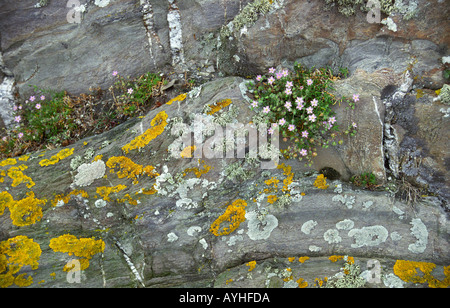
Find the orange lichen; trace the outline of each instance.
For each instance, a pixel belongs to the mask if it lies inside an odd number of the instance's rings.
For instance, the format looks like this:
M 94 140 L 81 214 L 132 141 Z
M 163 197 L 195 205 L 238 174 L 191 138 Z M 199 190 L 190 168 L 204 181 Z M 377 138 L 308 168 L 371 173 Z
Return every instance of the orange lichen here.
M 24 266 L 30 266 L 32 270 L 36 270 L 39 265 L 39 260 L 42 252 L 40 246 L 26 236 L 20 235 L 2 242 L 0 242 L 0 287 L 5 288 L 15 284 L 18 286 L 28 286 L 32 284 L 34 279 L 30 276 L 25 279 L 26 272 L 15 276 L 21 269 Z
M 251 261 L 245 264 L 245 265 L 249 267 L 248 271 L 251 272 L 256 266 L 256 261 L 254 260 L 255 261 Z
M 299 288 L 306 288 L 308 285 L 307 280 L 306 282 L 303 278 L 299 278 L 296 282 L 297 282 Z
M 246 200 L 238 199 L 228 206 L 224 214 L 223 214 L 213 222 L 210 228 L 210 232 L 211 232 L 216 236 L 228 235 L 234 231 L 238 228 L 241 222 L 245 221 L 245 208 L 247 205 Z M 220 230 L 220 226 L 225 221 L 229 221 L 229 225 Z
M 82 238 L 78 239 L 75 235 L 66 234 L 60 236 L 56 238 L 51 239 L 49 246 L 53 251 L 58 252 L 67 253 L 71 256 L 74 255 L 80 258 L 80 270 L 84 270 L 89 267 L 89 261 L 95 254 L 103 252 L 105 247 L 105 244 L 103 240 L 95 240 L 95 237 L 89 238 Z M 65 271 L 69 271 L 74 267 L 69 267 L 66 265 L 63 270 Z
M 443 266 L 445 278 L 442 281 L 435 278 L 432 274 L 432 272 L 436 267 L 435 263 L 421 262 L 410 261 L 402 260 L 397 260 L 393 268 L 394 274 L 404 281 L 406 282 L 419 283 L 428 283 L 428 286 L 432 288 L 447 288 L 450 284 L 450 266 Z M 417 270 L 418 269 L 422 272 L 419 274 Z
M 72 196 L 81 194 L 83 198 L 89 198 L 89 197 L 88 193 L 82 190 L 75 190 L 65 195 L 57 195 L 55 198 L 52 202 L 52 206 L 56 206 L 58 203 L 58 202 L 62 201 L 66 204 L 68 203 Z
M 272 185 L 276 188 L 279 182 L 279 180 L 274 177 L 273 177 L 270 179 L 263 182 L 268 186 Z
M 137 205 L 138 203 L 138 201 L 133 199 L 129 194 L 127 194 L 121 199 L 119 199 L 115 200 L 119 203 L 122 203 L 127 202 L 131 205 Z
M 232 100 L 230 99 L 224 99 L 224 100 L 217 102 L 213 104 L 207 106 L 210 108 L 210 111 L 206 114 L 211 115 L 212 115 L 222 109 L 226 107 L 232 103 Z
M 307 256 L 303 256 L 305 257 L 299 257 L 298 261 L 301 263 L 304 263 L 306 260 L 311 259 Z
M 74 148 L 70 149 L 64 149 L 59 152 L 55 155 L 54 155 L 49 159 L 45 159 L 40 161 L 39 163 L 42 167 L 56 164 L 57 163 L 61 160 L 68 157 L 74 153 Z
M 319 174 L 321 175 L 318 175 L 314 183 L 314 186 L 320 189 L 326 189 L 330 186 L 328 185 L 326 185 L 326 178 L 323 174 Z
M 181 157 L 184 158 L 192 158 L 193 156 L 194 151 L 195 153 L 196 148 L 195 144 L 194 146 L 189 146 L 184 149 L 183 150 L 180 154 Z
M 9 204 L 10 215 L 12 222 L 15 226 L 25 226 L 33 224 L 41 220 L 43 215 L 41 206 L 46 204 L 47 200 L 43 199 L 43 200 L 35 198 L 34 192 L 28 192 L 27 197 L 18 201 L 12 202 Z
M 150 124 L 151 124 L 151 128 L 147 129 L 145 132 L 134 139 L 129 143 L 122 147 L 122 150 L 126 153 L 130 153 L 128 152 L 135 149 L 139 149 L 144 147 L 151 141 L 161 134 L 162 134 L 167 124 L 167 120 L 168 116 L 165 111 L 162 111 L 156 115 L 152 120 Z
M 11 185 L 12 187 L 16 187 L 22 183 L 26 183 L 27 188 L 32 188 L 35 184 L 32 179 L 28 176 L 24 175 L 22 171 L 27 169 L 28 167 L 25 165 L 21 165 L 17 167 L 11 167 L 8 171 L 7 173 L 9 177 L 14 181 Z
M 176 97 L 172 99 L 168 102 L 165 104 L 170 105 L 174 102 L 177 101 L 181 102 L 185 100 L 187 96 L 187 94 L 181 94 Z
M 126 188 L 126 186 L 121 184 L 118 185 L 113 187 L 108 187 L 104 186 L 100 187 L 97 187 L 96 192 L 106 201 L 111 201 L 109 197 L 110 194 L 113 193 L 117 193 L 122 190 Z
M 282 164 L 277 166 L 277 169 L 281 169 L 283 170 L 283 174 L 287 176 L 283 181 L 283 186 L 282 191 L 285 192 L 289 191 L 289 185 L 292 183 L 294 175 L 291 171 L 291 166 L 287 165 L 286 166 L 283 162 Z
M 117 157 L 115 156 L 109 158 L 106 164 L 109 168 L 114 169 L 118 166 L 120 169 L 117 174 L 119 178 L 124 178 L 126 177 L 133 180 L 133 184 L 137 184 L 138 182 L 137 178 L 144 173 L 151 177 L 155 177 L 159 175 L 158 173 L 154 172 L 155 167 L 151 166 L 142 167 L 144 166 L 135 163 L 130 159 L 126 157 L 122 156 Z M 114 172 L 112 169 L 110 172 Z
M 267 202 L 271 204 L 272 204 L 277 201 L 278 197 L 275 195 L 271 195 L 267 196 Z
M 194 172 L 194 173 L 198 179 L 199 178 L 204 174 L 208 173 L 212 167 L 203 163 L 205 162 L 199 160 L 199 164 L 203 164 L 203 166 L 201 169 L 196 167 L 190 168 L 185 169 L 183 172 L 183 176 L 190 172 Z
M 350 256 L 338 255 L 333 255 L 328 258 L 333 263 L 338 261 L 339 260 L 346 259 L 347 263 L 352 264 L 354 264 L 354 258 Z

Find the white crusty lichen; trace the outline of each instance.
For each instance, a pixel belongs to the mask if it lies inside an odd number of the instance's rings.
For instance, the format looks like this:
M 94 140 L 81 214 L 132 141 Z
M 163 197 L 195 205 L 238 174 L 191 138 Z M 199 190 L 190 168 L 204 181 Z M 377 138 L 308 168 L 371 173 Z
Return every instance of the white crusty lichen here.
M 168 234 L 167 237 L 167 241 L 169 242 L 173 242 L 177 240 L 178 240 L 178 236 L 173 232 L 172 232 Z
M 106 167 L 105 163 L 101 160 L 98 160 L 87 165 L 86 163 L 79 166 L 77 169 L 78 174 L 76 175 L 74 180 L 74 184 L 80 187 L 85 186 L 91 185 L 95 180 L 101 178 L 105 175 Z
M 353 229 L 348 232 L 348 237 L 354 237 L 355 243 L 350 246 L 353 248 L 357 248 L 367 246 L 376 246 L 386 241 L 388 236 L 388 232 L 386 228 L 380 225 L 376 225 L 374 226 L 370 226 L 359 229 Z
M 352 209 L 353 205 L 355 202 L 355 197 L 353 196 L 349 196 L 345 195 L 343 196 L 338 194 L 338 195 L 333 196 L 332 201 L 335 202 L 340 202 L 345 205 L 346 205 L 348 209 Z
M 301 231 L 306 234 L 309 235 L 313 229 L 317 226 L 318 223 L 317 222 L 313 220 L 309 220 L 302 224 Z
M 339 234 L 338 230 L 334 229 L 328 229 L 323 235 L 324 240 L 330 244 L 338 243 L 342 241 L 342 239 Z
M 412 225 L 411 230 L 410 228 L 412 235 L 418 240 L 413 244 L 408 245 L 408 250 L 414 253 L 423 253 L 425 250 L 427 246 L 428 240 L 428 232 L 426 227 L 419 217 L 414 219 L 412 219 L 411 224 Z
M 94 4 L 98 6 L 99 7 L 106 7 L 108 4 L 109 6 L 110 0 L 95 0 Z
M 339 230 L 351 230 L 353 228 L 354 224 L 354 222 L 353 221 L 349 219 L 345 219 L 345 220 L 340 221 L 337 223 L 336 224 L 336 228 Z
M 382 20 L 381 19 L 381 23 L 386 25 L 389 31 L 397 32 L 397 26 L 393 20 L 392 18 L 388 17 Z
M 258 215 L 258 211 L 250 211 L 245 214 L 245 217 L 248 221 L 248 229 L 247 233 L 251 240 L 263 240 L 269 238 L 271 233 L 278 225 L 278 220 L 275 216 L 270 214 L 262 215 Z

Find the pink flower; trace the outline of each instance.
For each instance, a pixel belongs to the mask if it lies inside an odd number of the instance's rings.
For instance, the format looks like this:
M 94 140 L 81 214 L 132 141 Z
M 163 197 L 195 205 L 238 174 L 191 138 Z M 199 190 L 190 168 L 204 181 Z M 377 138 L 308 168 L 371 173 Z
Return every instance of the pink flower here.
M 295 107 L 299 110 L 302 110 L 304 106 L 302 103 L 298 103 L 297 107 Z
M 268 130 L 268 134 L 272 135 L 274 133 L 274 129 L 273 128 L 269 128 Z
M 30 96 L 29 100 L 32 102 L 36 99 L 35 96 Z
M 352 126 L 355 128 L 357 128 L 357 124 L 354 122 L 352 122 Z
M 257 81 L 261 81 L 262 77 L 261 75 L 257 75 L 256 79 Z
M 291 124 L 288 126 L 288 130 L 291 131 L 295 130 L 295 125 Z
M 131 88 L 128 89 L 128 94 L 132 94 L 133 93 L 133 89 Z
M 316 121 L 316 116 L 313 114 L 309 116 L 309 121 L 314 122 Z
M 251 105 L 252 107 L 256 108 L 258 105 L 258 101 L 253 101 Z
M 276 75 L 277 80 L 281 79 L 283 77 L 282 72 L 278 72 Z
M 272 128 L 276 129 L 274 128 L 278 127 L 278 123 L 272 123 Z
M 35 105 L 35 108 L 39 110 L 40 108 L 41 110 L 41 105 L 39 103 Z
M 14 111 L 17 111 L 18 107 L 15 105 L 13 108 Z
M 7 141 L 7 137 L 6 136 L 1 139 L 5 142 Z
M 285 93 L 287 95 L 293 94 L 292 93 L 292 92 L 291 88 L 286 88 Z
M 286 109 L 290 110 L 292 105 L 290 101 L 287 101 L 284 106 L 286 107 L 284 108 L 288 108 Z
M 284 125 L 286 122 L 284 118 L 280 119 L 278 123 L 279 123 L 280 126 Z
M 317 99 L 313 99 L 311 102 L 311 106 L 315 107 L 319 104 L 318 103 Z
M 273 73 L 271 74 L 275 73 L 275 68 L 271 67 L 270 69 L 269 67 L 269 73 Z
M 304 149 L 303 148 L 300 152 L 300 155 L 305 156 L 307 155 L 307 151 Z
M 296 99 L 296 103 L 299 104 L 304 102 L 303 97 L 297 97 Z
M 114 77 L 118 75 L 118 71 L 113 71 L 112 75 L 114 76 Z
M 288 76 L 288 70 L 286 69 L 287 70 L 283 70 L 281 73 L 283 77 L 284 77 Z
M 41 101 L 45 100 L 45 96 L 43 95 L 40 97 Z
M 21 131 L 18 135 L 18 137 L 19 139 L 23 137 L 23 133 Z
M 309 114 L 313 113 L 313 107 L 308 107 L 307 109 L 306 107 L 307 114 Z
M 308 86 L 313 84 L 313 80 L 312 79 L 308 79 L 307 82 L 307 84 Z
M 357 94 L 353 94 L 353 98 L 354 102 L 360 101 L 359 100 L 359 95 Z
M 289 81 L 286 83 L 286 88 L 291 88 L 293 86 L 293 82 Z
M 14 121 L 18 123 L 21 121 L 21 116 L 15 116 L 15 117 Z
M 265 107 L 264 107 L 262 112 L 266 114 L 270 112 L 270 108 L 271 107 L 267 106 Z
M 308 131 L 303 131 L 302 133 L 302 137 L 305 138 L 307 138 L 309 134 Z
M 268 79 L 268 83 L 272 85 L 275 80 L 272 76 Z
M 328 122 L 332 124 L 334 124 L 336 121 L 335 117 L 332 117 L 328 119 Z

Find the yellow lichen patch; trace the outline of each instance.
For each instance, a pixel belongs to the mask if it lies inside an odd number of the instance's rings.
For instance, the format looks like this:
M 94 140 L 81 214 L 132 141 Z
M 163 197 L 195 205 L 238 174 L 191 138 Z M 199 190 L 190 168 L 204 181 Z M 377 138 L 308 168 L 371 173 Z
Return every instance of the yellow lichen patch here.
M 333 263 L 343 259 L 344 260 L 348 263 L 350 264 L 354 264 L 354 258 L 350 256 L 338 255 L 333 255 L 328 258 Z
M 301 263 L 304 263 L 306 260 L 311 259 L 307 256 L 303 256 L 305 257 L 299 257 L 298 261 Z
M 203 166 L 201 169 L 196 167 L 190 168 L 185 169 L 183 172 L 183 176 L 190 172 L 194 172 L 194 173 L 198 179 L 199 178 L 204 174 L 208 173 L 212 167 L 206 164 L 204 164 L 204 161 L 200 161 L 199 159 L 199 164 L 203 164 Z
M 95 237 L 89 238 L 82 238 L 78 239 L 75 235 L 66 234 L 52 239 L 51 238 L 49 246 L 53 251 L 57 252 L 68 253 L 70 256 L 74 255 L 80 258 L 80 270 L 84 270 L 89 267 L 89 261 L 95 254 L 103 252 L 105 247 L 105 244 L 103 240 L 95 240 Z M 65 271 L 69 271 L 73 268 L 66 265 L 63 270 Z
M 130 159 L 126 157 L 122 156 L 116 157 L 114 156 L 109 159 L 106 164 L 109 168 L 114 169 L 118 166 L 120 169 L 117 174 L 119 178 L 124 178 L 126 177 L 133 180 L 133 184 L 138 184 L 137 178 L 145 172 L 148 176 L 154 177 L 160 175 L 154 171 L 155 167 L 151 166 L 142 167 L 144 166 L 135 163 Z M 110 171 L 113 172 L 113 170 Z
M 308 285 L 307 280 L 306 282 L 303 278 L 299 278 L 296 282 L 297 282 L 299 288 L 306 288 Z
M 207 106 L 211 109 L 210 110 L 207 114 L 209 115 L 213 115 L 214 114 L 220 110 L 226 107 L 232 103 L 232 100 L 230 99 L 224 99 L 224 100 L 217 102 L 213 104 Z
M 22 183 L 26 183 L 27 188 L 32 188 L 35 184 L 32 179 L 28 176 L 24 175 L 22 171 L 27 169 L 28 167 L 24 165 L 21 165 L 17 167 L 11 167 L 8 171 L 7 173 L 9 177 L 14 181 L 11 185 L 12 187 L 16 187 Z
M 104 186 L 100 187 L 97 187 L 96 192 L 106 201 L 111 201 L 109 197 L 110 194 L 113 193 L 117 193 L 122 190 L 126 188 L 126 186 L 121 184 L 118 185 L 113 187 L 108 187 Z
M 435 263 L 421 262 L 410 261 L 402 260 L 397 260 L 393 268 L 394 274 L 404 281 L 406 282 L 419 283 L 426 283 L 427 281 L 429 287 L 434 288 L 447 288 L 450 284 L 450 266 L 443 266 L 445 278 L 442 281 L 435 278 L 432 274 L 432 272 L 436 267 Z M 418 269 L 422 272 L 418 273 L 417 269 Z
M 6 175 L 6 171 L 2 170 L 0 170 L 0 183 L 3 183 L 4 182 L 4 178 Z
M 103 155 L 97 155 L 97 157 L 96 155 L 92 161 L 93 162 L 100 160 L 103 158 Z
M 157 193 L 157 191 L 155 187 L 153 187 L 157 184 L 155 184 L 149 189 L 143 189 L 139 192 L 136 192 L 136 194 L 142 193 L 143 194 L 148 195 L 152 195 L 156 193 Z
M 24 162 L 28 161 L 28 160 L 30 156 L 31 155 L 24 155 L 18 158 L 19 161 L 26 161 Z
M 278 197 L 275 195 L 271 195 L 267 196 L 267 202 L 271 204 L 272 204 L 277 201 Z
M 25 273 L 14 276 L 20 271 L 23 266 L 29 266 L 34 270 L 38 269 L 39 264 L 38 262 L 42 252 L 40 246 L 26 236 L 20 235 L 2 242 L 0 242 L 0 287 L 5 288 L 15 284 L 18 286 L 30 286 L 33 282 L 31 275 L 25 279 Z
M 9 159 L 6 159 L 0 162 L 0 167 L 9 166 L 9 165 L 13 165 L 17 164 L 17 160 L 12 158 L 7 158 Z
M 210 227 L 210 231 L 216 236 L 228 235 L 234 231 L 238 228 L 241 222 L 245 221 L 245 208 L 247 205 L 246 200 L 238 199 L 228 206 L 224 214 L 220 216 L 214 221 Z M 222 223 L 227 221 L 229 222 L 228 226 L 221 229 L 220 227 Z
M 248 271 L 251 272 L 256 266 L 256 261 L 254 260 L 255 261 L 251 261 L 245 264 L 245 265 L 249 267 Z
M 121 199 L 119 199 L 115 200 L 119 203 L 122 203 L 127 202 L 131 205 L 137 205 L 138 203 L 138 201 L 133 199 L 129 194 L 127 194 Z
M 52 206 L 56 206 L 58 203 L 58 202 L 62 201 L 66 204 L 68 203 L 72 196 L 81 194 L 83 198 L 89 198 L 89 197 L 88 193 L 82 190 L 75 190 L 65 195 L 57 195 L 55 198 L 52 202 Z
M 315 286 L 322 287 L 323 284 L 327 282 L 328 278 L 326 277 L 322 278 L 324 279 L 316 278 L 315 279 Z
M 53 155 L 50 159 L 46 159 L 42 160 L 39 162 L 40 166 L 44 167 L 45 166 L 53 165 L 59 162 L 59 161 L 68 157 L 74 153 L 74 148 L 70 149 L 64 149 L 59 152 L 55 155 Z
M 321 175 L 318 175 L 314 183 L 314 186 L 320 189 L 326 189 L 330 186 L 328 185 L 326 185 L 326 178 L 323 174 L 319 174 Z
M 277 166 L 277 169 L 281 169 L 283 170 L 283 174 L 287 176 L 283 181 L 283 185 L 284 183 L 282 190 L 284 192 L 289 191 L 289 185 L 292 183 L 294 175 L 291 171 L 291 166 L 287 165 L 286 166 L 283 162 L 282 164 Z
M 47 200 L 43 199 L 36 199 L 33 192 L 28 192 L 26 198 L 13 202 L 9 205 L 10 215 L 12 222 L 15 226 L 25 226 L 33 224 L 41 220 L 43 215 L 41 206 L 46 204 Z
M 181 102 L 185 100 L 187 96 L 187 94 L 181 94 L 176 97 L 172 99 L 168 102 L 165 104 L 170 105 L 174 102 L 177 101 Z
M 273 177 L 270 179 L 263 182 L 268 186 L 272 185 L 276 188 L 279 182 L 279 180 L 274 177 Z
M 145 147 L 147 144 L 161 134 L 162 134 L 167 124 L 167 120 L 168 116 L 165 111 L 162 111 L 154 117 L 150 123 L 152 127 L 146 130 L 145 132 L 134 139 L 129 143 L 122 147 L 123 152 L 127 153 L 132 150 Z
M 183 150 L 180 154 L 181 157 L 184 158 L 192 158 L 193 156 L 194 151 L 195 153 L 196 148 L 195 144 L 194 146 L 189 146 L 184 149 Z
M 13 198 L 7 191 L 4 191 L 0 193 L 0 215 L 3 215 L 4 211 L 6 208 L 12 206 L 14 203 L 15 202 Z

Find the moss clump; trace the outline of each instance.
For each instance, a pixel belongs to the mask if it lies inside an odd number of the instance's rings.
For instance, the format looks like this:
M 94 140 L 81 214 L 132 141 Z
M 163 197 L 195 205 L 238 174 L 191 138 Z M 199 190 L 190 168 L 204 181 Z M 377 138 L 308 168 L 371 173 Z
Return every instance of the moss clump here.
M 330 7 L 337 6 L 339 12 L 345 16 L 349 17 L 355 14 L 358 7 L 359 7 L 361 11 L 366 12 L 369 10 L 366 6 L 367 0 L 325 0 L 326 4 L 330 6 Z M 379 0 L 380 6 L 380 11 L 388 15 L 392 13 L 395 7 L 394 5 L 395 1 L 391 0 Z

